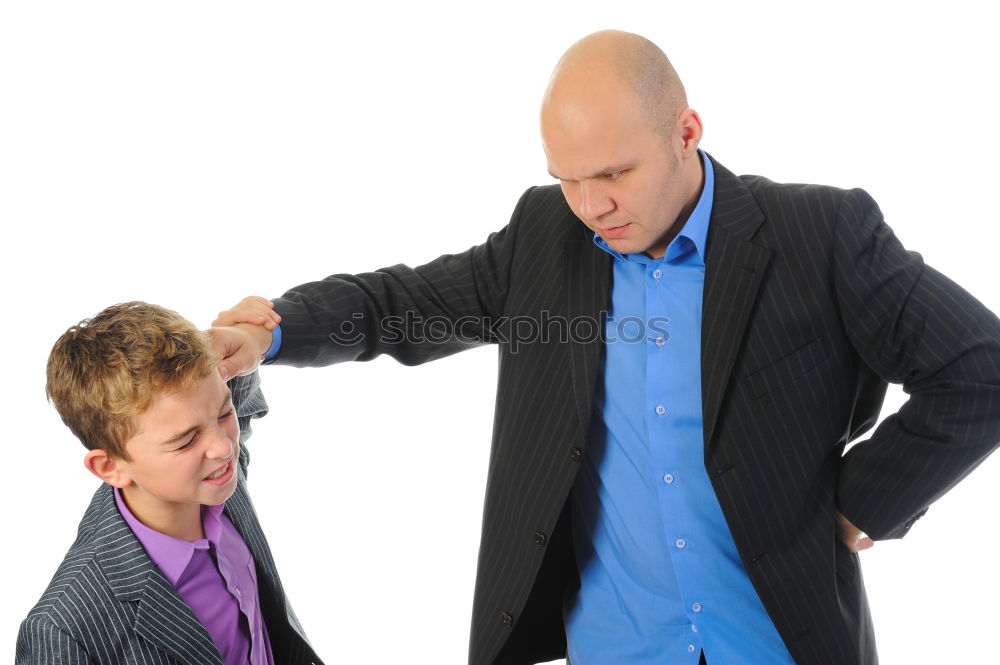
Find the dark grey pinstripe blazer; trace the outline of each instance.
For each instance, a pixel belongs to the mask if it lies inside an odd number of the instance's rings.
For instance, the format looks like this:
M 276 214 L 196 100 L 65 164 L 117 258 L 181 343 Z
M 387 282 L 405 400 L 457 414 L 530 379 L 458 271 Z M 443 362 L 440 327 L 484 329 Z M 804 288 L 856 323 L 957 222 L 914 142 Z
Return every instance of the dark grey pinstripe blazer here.
M 736 176 L 715 161 L 716 189 L 707 243 L 702 350 L 704 462 L 748 574 L 794 659 L 801 665 L 871 665 L 878 660 L 858 559 L 834 537 L 835 508 L 876 539 L 901 538 L 929 505 L 980 463 L 1000 441 L 1000 320 L 966 292 L 901 246 L 866 192 L 810 185 L 781 185 L 756 176 Z M 499 343 L 499 380 L 468 661 L 474 665 L 535 663 L 565 655 L 561 602 L 578 581 L 565 509 L 584 448 L 604 343 L 583 330 L 588 322 L 598 331 L 609 302 L 613 258 L 592 243 L 592 235 L 568 208 L 558 186 L 531 188 L 521 198 L 508 225 L 478 247 L 413 268 L 399 265 L 360 275 L 336 275 L 294 288 L 275 302 L 282 319 L 283 340 L 277 363 L 308 367 L 387 354 L 406 364 L 422 363 L 482 342 Z M 399 324 L 385 319 L 409 311 L 454 325 L 465 338 L 444 342 L 400 340 Z M 888 382 L 902 383 L 911 399 L 845 456 L 845 444 L 874 426 Z M 548 320 L 549 337 L 518 345 L 508 344 L 516 317 L 523 332 Z M 562 341 L 554 317 L 575 321 L 576 340 Z M 363 332 L 361 342 L 334 343 L 331 332 L 341 341 Z
M 97 491 L 80 524 L 78 536 L 42 597 L 21 625 L 16 648 L 16 663 L 27 665 L 177 665 L 224 665 L 207 631 L 147 555 L 119 513 L 111 486 L 104 484 Z M 267 626 L 276 665 L 319 663 L 285 597 L 275 564 L 246 489 L 246 478 L 249 456 L 245 447 L 241 448 L 237 488 L 224 511 L 244 539 L 256 563 L 261 607 Z M 259 386 L 259 377 L 256 373 L 229 381 L 240 426 L 241 447 L 251 433 L 250 420 L 267 414 L 267 406 Z

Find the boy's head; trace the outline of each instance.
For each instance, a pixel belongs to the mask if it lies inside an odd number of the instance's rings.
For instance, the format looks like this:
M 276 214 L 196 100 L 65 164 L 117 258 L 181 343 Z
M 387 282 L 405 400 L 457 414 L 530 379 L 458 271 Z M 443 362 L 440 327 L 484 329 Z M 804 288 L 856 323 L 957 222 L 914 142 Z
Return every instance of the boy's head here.
M 222 503 L 234 490 L 239 431 L 228 390 L 215 368 L 218 360 L 207 335 L 175 312 L 140 301 L 111 306 L 66 331 L 54 345 L 48 361 L 46 391 L 64 422 L 89 450 L 84 461 L 88 469 L 107 483 L 123 489 L 131 507 L 163 510 L 172 506 Z

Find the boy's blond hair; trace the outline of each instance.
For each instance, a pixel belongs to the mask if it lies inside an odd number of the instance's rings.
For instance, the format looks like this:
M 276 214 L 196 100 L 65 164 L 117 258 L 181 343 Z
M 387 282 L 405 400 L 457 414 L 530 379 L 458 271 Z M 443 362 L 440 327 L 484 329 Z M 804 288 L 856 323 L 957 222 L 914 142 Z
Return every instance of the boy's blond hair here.
M 138 301 L 114 305 L 68 329 L 56 342 L 50 354 L 47 366 L 46 394 L 57 410 L 63 421 L 88 449 L 103 449 L 113 456 L 129 460 L 124 444 L 135 434 L 135 418 L 149 407 L 157 393 L 174 393 L 186 391 L 215 370 L 218 359 L 207 335 L 177 313 L 159 306 Z

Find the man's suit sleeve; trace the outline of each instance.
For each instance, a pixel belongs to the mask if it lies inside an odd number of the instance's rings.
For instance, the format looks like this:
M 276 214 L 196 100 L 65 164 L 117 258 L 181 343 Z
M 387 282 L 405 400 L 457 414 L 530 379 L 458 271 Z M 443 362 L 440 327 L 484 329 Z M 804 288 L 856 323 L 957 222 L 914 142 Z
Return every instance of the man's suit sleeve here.
M 845 516 L 874 539 L 901 538 L 932 503 L 980 464 L 1000 442 L 1000 321 L 989 309 L 948 278 L 925 264 L 918 253 L 906 251 L 885 222 L 875 202 L 863 190 L 851 190 L 840 207 L 834 243 L 834 287 L 846 332 L 862 360 L 887 382 L 901 383 L 909 398 L 898 412 L 887 417 L 867 440 L 855 445 L 843 458 L 838 481 L 838 506 Z
M 21 625 L 17 640 L 15 656 L 15 665 L 90 665 L 92 661 L 87 653 L 79 643 L 52 622 L 41 616 L 27 618 Z
M 282 342 L 274 363 L 298 366 L 321 366 L 352 360 L 366 361 L 384 353 L 404 364 L 413 365 L 442 357 L 480 344 L 498 341 L 497 329 L 508 289 L 514 246 L 515 231 L 531 189 L 520 198 L 508 226 L 489 236 L 486 242 L 459 254 L 445 255 L 417 268 L 397 265 L 358 275 L 338 274 L 293 288 L 274 301 L 275 309 L 281 316 Z

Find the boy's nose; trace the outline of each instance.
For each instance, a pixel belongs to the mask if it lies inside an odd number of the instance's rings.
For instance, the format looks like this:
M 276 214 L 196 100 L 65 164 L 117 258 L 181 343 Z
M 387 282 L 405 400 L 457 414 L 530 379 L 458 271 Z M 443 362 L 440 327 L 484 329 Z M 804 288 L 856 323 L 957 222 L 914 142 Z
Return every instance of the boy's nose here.
M 221 431 L 213 434 L 206 452 L 208 457 L 214 459 L 223 459 L 232 455 L 233 446 L 232 443 L 225 433 Z

